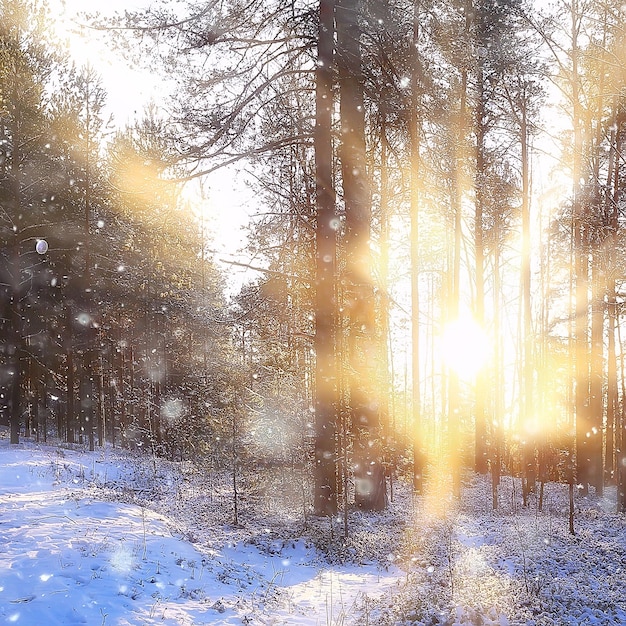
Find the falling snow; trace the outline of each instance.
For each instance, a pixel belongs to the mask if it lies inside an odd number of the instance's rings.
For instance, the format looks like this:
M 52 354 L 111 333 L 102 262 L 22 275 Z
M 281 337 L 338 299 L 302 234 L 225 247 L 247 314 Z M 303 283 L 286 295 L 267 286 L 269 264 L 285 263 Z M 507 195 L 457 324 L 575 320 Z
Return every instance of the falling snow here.
M 43 255 L 47 253 L 48 249 L 48 245 L 47 241 L 43 239 L 38 239 L 36 245 L 36 252 L 41 255 Z

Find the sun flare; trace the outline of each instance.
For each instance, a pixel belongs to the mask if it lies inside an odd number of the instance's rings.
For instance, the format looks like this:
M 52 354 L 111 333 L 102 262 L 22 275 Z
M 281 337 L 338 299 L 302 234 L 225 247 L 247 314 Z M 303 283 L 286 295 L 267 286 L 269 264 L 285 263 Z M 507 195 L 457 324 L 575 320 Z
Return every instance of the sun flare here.
M 457 373 L 462 379 L 469 380 L 473 379 L 485 364 L 490 351 L 490 342 L 483 328 L 468 314 L 463 314 L 444 327 L 441 338 L 441 355 L 445 365 Z

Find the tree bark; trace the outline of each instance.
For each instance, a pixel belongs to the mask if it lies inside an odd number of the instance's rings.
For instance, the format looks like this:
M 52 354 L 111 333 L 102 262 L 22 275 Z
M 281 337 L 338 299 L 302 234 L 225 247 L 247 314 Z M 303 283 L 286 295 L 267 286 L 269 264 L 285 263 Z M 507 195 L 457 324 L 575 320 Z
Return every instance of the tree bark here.
M 484 81 L 483 59 L 478 54 L 477 85 L 478 92 L 475 124 L 476 132 L 476 165 L 474 182 L 475 202 L 474 235 L 475 269 L 475 284 L 476 288 L 475 311 L 476 321 L 480 327 L 484 329 L 485 319 L 485 291 L 484 268 L 485 262 L 483 217 L 485 208 L 486 162 L 485 156 L 486 148 L 485 142 L 486 136 Z M 487 468 L 486 374 L 482 368 L 477 374 L 475 385 L 475 472 L 485 475 Z
M 587 435 L 589 431 L 588 412 L 589 390 L 588 304 L 588 263 L 587 259 L 588 241 L 581 178 L 583 174 L 583 160 L 582 105 L 580 101 L 579 74 L 578 22 L 577 2 L 573 2 L 571 10 L 572 30 L 572 93 L 574 144 L 573 165 L 573 220 L 575 287 L 574 332 L 575 398 L 576 432 L 576 479 L 583 492 L 587 494 L 589 481 L 589 449 Z
M 410 247 L 411 269 L 411 331 L 412 343 L 411 360 L 412 382 L 412 397 L 414 432 L 413 454 L 414 458 L 413 479 L 413 487 L 415 492 L 419 493 L 423 492 L 423 479 L 425 460 L 424 431 L 421 412 L 420 363 L 420 304 L 419 281 L 419 192 L 420 188 L 419 121 L 419 101 L 420 61 L 417 50 L 419 39 L 419 11 L 420 1 L 416 0 L 414 6 L 413 29 L 413 54 L 411 74 L 410 129 L 410 164 L 411 168 L 410 185 Z
M 335 4 L 333 0 L 321 0 L 318 42 L 318 66 L 316 72 L 316 107 L 315 150 L 317 221 L 316 228 L 316 284 L 315 315 L 316 325 L 314 345 L 316 354 L 315 385 L 315 477 L 314 510 L 317 515 L 334 515 L 337 511 L 336 436 L 336 419 L 337 405 L 336 388 L 337 370 L 335 358 L 335 317 L 336 302 L 335 279 L 337 218 L 335 212 L 335 199 L 332 170 L 333 155 L 331 130 L 333 103 L 332 89 L 334 54 L 334 16 Z
M 458 114 L 458 138 L 455 146 L 453 187 L 451 197 L 451 205 L 454 221 L 454 238 L 453 242 L 451 288 L 447 305 L 448 309 L 448 322 L 454 321 L 458 318 L 460 301 L 460 285 L 462 226 L 462 200 L 464 192 L 464 178 L 463 174 L 464 162 L 467 156 L 466 140 L 468 107 L 467 107 L 468 73 L 467 67 L 463 67 L 461 74 L 461 81 L 459 98 L 460 102 Z M 449 457 L 452 479 L 452 491 L 455 498 L 461 498 L 461 465 L 462 445 L 460 411 L 460 391 L 458 374 L 451 367 L 448 371 L 448 409 L 447 413 L 448 421 L 448 435 Z M 465 35 L 468 42 L 472 21 L 471 0 L 466 3 L 465 18 Z
M 526 94 L 522 94 L 520 122 L 522 174 L 522 263 L 521 274 L 523 330 L 523 391 L 521 395 L 521 403 L 523 455 L 523 477 L 524 503 L 529 493 L 535 492 L 536 476 L 536 459 L 537 433 L 535 432 L 536 420 L 534 413 L 534 345 L 532 329 L 531 284 L 531 231 L 530 208 L 530 166 L 528 150 L 529 135 L 528 130 L 527 109 L 528 105 Z
M 21 156 L 20 144 L 21 140 L 21 110 L 18 89 L 18 75 L 14 76 L 13 95 L 13 115 L 11 128 L 12 146 L 10 173 L 10 201 L 12 205 L 14 222 L 13 226 L 14 232 L 10 256 L 11 296 L 10 306 L 11 316 L 11 329 L 12 337 L 10 349 L 13 353 L 13 361 L 11 385 L 10 444 L 19 444 L 21 417 L 21 398 L 23 345 L 21 299 L 21 270 L 20 249 L 21 231 L 20 224 L 22 207 L 21 202 L 22 187 L 20 166 Z
M 365 122 L 359 24 L 360 0 L 339 0 L 336 12 L 338 74 L 340 101 L 341 135 L 340 157 L 346 220 L 345 259 L 346 309 L 349 321 L 349 387 L 351 422 L 354 441 L 355 503 L 365 510 L 382 510 L 386 504 L 385 476 L 382 462 L 383 446 L 377 384 L 379 377 L 380 340 L 376 322 L 376 305 L 371 270 L 370 235 L 371 227 L 371 201 L 366 158 Z
M 607 195 L 607 219 L 609 227 L 608 265 L 606 278 L 608 339 L 607 352 L 607 422 L 605 452 L 605 473 L 610 484 L 615 484 L 616 479 L 617 421 L 619 402 L 617 383 L 617 356 L 615 339 L 617 320 L 617 301 L 615 285 L 616 267 L 616 250 L 618 243 L 617 235 L 618 231 L 619 171 L 617 156 L 618 127 L 620 122 L 618 112 L 614 111 L 614 127 L 611 134 L 608 175 L 607 179 L 609 191 Z

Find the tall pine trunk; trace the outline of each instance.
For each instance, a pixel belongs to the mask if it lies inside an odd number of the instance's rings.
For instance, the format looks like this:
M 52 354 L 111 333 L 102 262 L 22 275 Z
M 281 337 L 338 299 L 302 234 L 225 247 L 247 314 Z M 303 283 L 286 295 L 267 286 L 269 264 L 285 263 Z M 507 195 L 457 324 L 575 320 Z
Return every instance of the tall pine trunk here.
M 606 281 L 607 305 L 607 331 L 608 335 L 607 356 L 607 406 L 606 410 L 607 420 L 605 451 L 605 473 L 610 484 L 615 484 L 616 478 L 616 455 L 617 421 L 619 402 L 617 384 L 617 367 L 616 344 L 615 340 L 617 320 L 617 302 L 615 285 L 616 269 L 616 257 L 618 221 L 619 182 L 617 156 L 618 127 L 619 121 L 617 111 L 614 110 L 614 126 L 611 132 L 610 142 L 609 165 L 607 178 L 608 188 L 606 202 L 607 207 L 606 216 L 609 228 L 608 238 L 609 238 Z
M 422 421 L 421 409 L 420 372 L 420 304 L 419 281 L 419 192 L 420 188 L 419 121 L 419 106 L 420 62 L 417 50 L 419 41 L 419 0 L 414 3 L 413 30 L 413 55 L 411 71 L 411 92 L 409 121 L 410 125 L 410 163 L 411 167 L 410 186 L 410 247 L 411 269 L 411 331 L 412 343 L 411 360 L 412 382 L 412 401 L 414 421 L 414 435 L 413 454 L 414 458 L 413 487 L 416 492 L 421 493 L 423 489 L 423 477 L 425 466 L 425 446 L 424 439 L 425 431 Z
M 523 344 L 523 390 L 521 394 L 521 405 L 523 453 L 523 494 L 525 504 L 529 493 L 535 492 L 536 474 L 536 462 L 535 458 L 536 442 L 534 404 L 534 343 L 532 329 L 531 285 L 530 179 L 530 166 L 528 150 L 528 136 L 527 103 L 526 94 L 522 94 L 520 122 L 522 173 L 522 263 L 521 274 L 523 331 L 524 335 Z
M 321 0 L 318 42 L 318 65 L 316 73 L 316 104 L 315 153 L 317 216 L 316 233 L 316 286 L 315 311 L 316 327 L 314 344 L 316 353 L 315 388 L 315 477 L 314 510 L 317 515 L 334 515 L 337 511 L 336 440 L 336 416 L 337 408 L 336 385 L 337 371 L 335 359 L 335 313 L 336 303 L 335 280 L 336 239 L 337 219 L 335 213 L 335 197 L 333 185 L 332 166 L 333 156 L 331 130 L 333 102 L 332 91 L 334 52 L 334 0 Z
M 21 218 L 21 174 L 20 167 L 21 155 L 20 151 L 21 133 L 21 110 L 16 77 L 14 78 L 13 99 L 13 116 L 11 128 L 12 146 L 10 174 L 10 200 L 15 222 L 13 226 L 14 233 L 10 254 L 11 298 L 10 302 L 11 320 L 11 339 L 9 343 L 9 351 L 12 355 L 12 369 L 10 403 L 11 408 L 10 417 L 10 444 L 19 444 L 19 439 L 21 419 L 21 394 L 23 345 L 21 299 L 21 271 L 20 248 L 21 230 L 19 222 Z
M 583 174 L 583 146 L 582 105 L 580 99 L 579 76 L 578 20 L 577 3 L 573 3 L 571 10 L 572 30 L 572 94 L 574 143 L 573 166 L 573 194 L 572 213 L 575 284 L 574 335 L 575 401 L 576 429 L 576 479 L 583 492 L 587 494 L 589 481 L 589 448 L 587 435 L 589 431 L 588 411 L 589 391 L 588 308 L 588 236 L 581 178 Z
M 386 504 L 385 474 L 382 462 L 383 444 L 377 384 L 380 372 L 380 353 L 381 343 L 376 322 L 376 302 L 371 270 L 370 238 L 371 234 L 371 198 L 367 168 L 365 132 L 365 117 L 361 60 L 359 15 L 361 6 L 360 0 L 339 0 L 336 11 L 338 79 L 339 83 L 341 130 L 340 158 L 346 221 L 345 252 L 345 268 L 346 310 L 349 322 L 349 389 L 351 424 L 354 443 L 355 503 L 365 510 L 382 510 Z
M 396 465 L 395 430 L 392 426 L 393 407 L 389 399 L 393 397 L 393 386 L 390 381 L 391 359 L 390 313 L 389 274 L 390 214 L 390 187 L 388 162 L 389 154 L 389 138 L 387 134 L 387 113 L 384 101 L 381 105 L 380 138 L 381 146 L 380 185 L 380 234 L 379 238 L 380 260 L 380 290 L 381 294 L 380 305 L 381 365 L 380 369 L 381 375 L 379 391 L 381 400 L 380 407 L 381 415 L 384 422 L 384 436 L 388 446 L 389 454 L 386 460 L 389 469 L 390 485 L 390 497 L 393 501 L 393 471 Z
M 626 511 L 626 420 L 624 416 L 624 404 L 626 400 L 626 385 L 624 367 L 624 354 L 620 349 L 621 406 L 617 407 L 615 442 L 615 459 L 617 474 L 616 478 L 617 484 L 617 510 L 621 512 Z M 620 100 L 616 122 L 616 136 L 615 140 L 617 154 L 623 153 L 626 143 L 624 139 L 626 135 L 626 109 L 625 102 Z M 620 159 L 616 157 L 614 179 L 615 225 L 615 239 L 617 239 L 617 201 L 619 197 Z M 618 345 L 622 346 L 621 327 L 620 320 L 616 319 L 616 325 Z M 617 311 L 615 311 L 616 317 L 618 317 Z
M 476 289 L 475 310 L 476 321 L 482 329 L 485 324 L 485 283 L 484 274 L 485 258 L 483 218 L 485 209 L 486 177 L 486 140 L 486 105 L 484 91 L 484 80 L 483 61 L 479 54 L 477 77 L 477 103 L 475 124 L 476 134 L 476 165 L 474 182 L 475 196 L 474 241 L 475 265 L 475 285 Z M 487 380 L 485 371 L 481 369 L 477 374 L 475 385 L 475 471 L 483 475 L 487 470 L 487 434 L 486 401 Z
M 453 186 L 451 196 L 451 206 L 454 222 L 454 237 L 453 242 L 451 287 L 447 304 L 449 322 L 458 319 L 460 302 L 460 283 L 462 228 L 462 200 L 464 192 L 464 163 L 467 156 L 466 140 L 468 107 L 467 108 L 468 70 L 464 66 L 461 73 L 461 80 L 459 98 L 460 103 L 458 112 L 457 125 L 458 130 L 455 148 Z M 452 367 L 448 369 L 448 405 L 447 409 L 449 458 L 452 478 L 452 490 L 454 497 L 461 498 L 462 441 L 460 415 L 460 388 L 458 375 Z M 465 34 L 468 41 L 473 17 L 471 1 L 467 1 L 465 9 Z

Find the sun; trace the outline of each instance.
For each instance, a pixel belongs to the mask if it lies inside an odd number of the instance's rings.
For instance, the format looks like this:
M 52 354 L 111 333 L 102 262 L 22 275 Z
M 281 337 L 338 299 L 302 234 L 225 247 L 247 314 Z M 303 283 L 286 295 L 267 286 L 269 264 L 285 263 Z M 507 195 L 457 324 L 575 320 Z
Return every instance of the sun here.
M 441 335 L 440 342 L 441 357 L 446 366 L 456 372 L 459 377 L 465 380 L 472 380 L 484 366 L 489 355 L 491 346 L 489 338 L 484 330 L 470 314 L 462 314 L 457 319 L 452 321 L 445 326 Z

